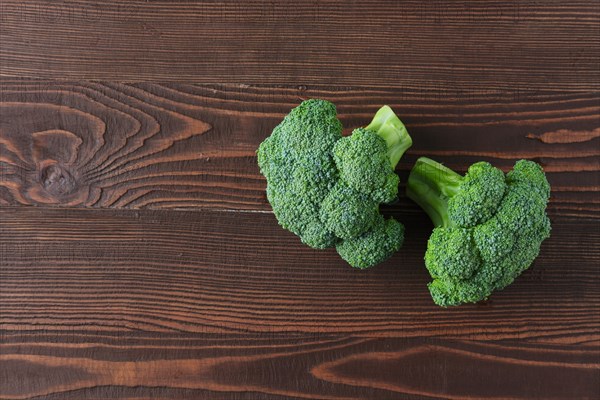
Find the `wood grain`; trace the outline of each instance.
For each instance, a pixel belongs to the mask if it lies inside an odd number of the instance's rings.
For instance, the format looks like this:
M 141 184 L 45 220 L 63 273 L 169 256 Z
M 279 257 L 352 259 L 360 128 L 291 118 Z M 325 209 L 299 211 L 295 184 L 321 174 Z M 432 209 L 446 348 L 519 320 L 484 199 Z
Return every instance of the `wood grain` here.
M 493 344 L 484 342 L 435 339 L 368 338 L 325 336 L 217 336 L 181 334 L 152 335 L 140 333 L 108 333 L 100 336 L 71 330 L 58 338 L 48 333 L 28 334 L 8 334 L 0 348 L 0 375 L 6 383 L 0 390 L 0 398 L 88 399 L 114 398 L 193 399 L 201 398 L 232 399 L 360 399 L 499 398 L 592 399 L 598 384 L 598 349 L 582 347 L 577 353 L 568 347 L 508 342 Z M 29 385 L 27 378 L 33 374 L 41 378 Z
M 600 258 L 598 223 L 587 219 L 554 217 L 552 237 L 543 244 L 542 253 L 533 267 L 512 285 L 483 304 L 444 309 L 434 305 L 426 288 L 429 277 L 422 260 L 431 227 L 423 213 L 391 213 L 406 224 L 407 240 L 403 249 L 387 262 L 369 271 L 351 269 L 333 250 L 319 251 L 304 247 L 295 236 L 279 227 L 271 214 L 240 212 L 132 211 L 68 209 L 2 208 L 0 229 L 2 257 L 0 291 L 2 328 L 13 331 L 69 331 L 73 329 L 95 332 L 118 330 L 126 331 L 181 332 L 221 334 L 254 333 L 300 333 L 397 337 L 440 337 L 485 340 L 517 339 L 541 343 L 600 345 L 600 295 L 598 262 Z
M 2 0 L 1 16 L 0 75 L 38 78 L 133 81 L 191 81 L 204 83 L 315 84 L 389 86 L 425 89 L 458 85 L 463 88 L 526 88 L 572 90 L 600 89 L 598 77 L 600 46 L 598 26 L 600 7 L 596 1 L 545 1 L 503 2 L 488 0 L 475 2 L 433 1 L 285 1 L 165 1 L 123 0 L 108 2 L 63 0 L 58 2 Z
M 383 399 L 600 399 L 600 267 L 600 4 L 596 1 L 361 1 L 186 1 L 0 0 L 0 399 Z M 426 215 L 404 197 L 383 210 L 406 224 L 407 238 L 403 249 L 382 265 L 365 272 L 349 268 L 333 250 L 318 251 L 302 246 L 297 238 L 277 225 L 264 195 L 265 183 L 256 166 L 255 148 L 291 108 L 311 96 L 335 101 L 346 132 L 367 123 L 380 105 L 389 104 L 400 114 L 415 142 L 397 168 L 403 183 L 418 156 L 432 156 L 459 172 L 481 159 L 508 170 L 517 159 L 528 158 L 543 164 L 553 188 L 549 209 L 553 230 L 534 265 L 513 284 L 481 304 L 445 309 L 435 306 L 429 297 L 423 255 L 431 227 Z
M 414 139 L 414 146 L 397 167 L 403 182 L 418 155 L 431 156 L 462 172 L 472 163 L 484 159 L 508 170 L 519 157 L 533 159 L 543 164 L 553 188 L 550 209 L 557 215 L 598 215 L 600 182 L 600 93 L 569 93 L 553 91 L 457 90 L 415 90 L 315 87 L 273 87 L 238 85 L 155 84 L 151 83 L 125 84 L 89 82 L 69 83 L 4 79 L 0 88 L 0 204 L 79 206 L 106 208 L 189 208 L 270 210 L 264 194 L 265 182 L 256 165 L 255 149 L 289 110 L 304 99 L 313 97 L 326 98 L 335 102 L 346 130 L 366 124 L 380 105 L 389 104 L 401 115 Z
M 432 303 L 425 286 L 429 278 L 421 260 L 429 226 L 423 213 L 391 212 L 407 224 L 408 239 L 403 250 L 387 262 L 367 272 L 348 268 L 333 251 L 315 251 L 302 246 L 296 237 L 282 230 L 268 213 L 208 211 L 50 209 L 25 207 L 0 207 L 0 379 L 0 399 L 193 398 L 262 399 L 305 398 L 331 399 L 378 398 L 594 398 L 599 386 L 600 303 L 599 235 L 596 222 L 581 218 L 555 217 L 552 237 L 544 244 L 541 258 L 511 286 L 481 304 L 443 310 Z

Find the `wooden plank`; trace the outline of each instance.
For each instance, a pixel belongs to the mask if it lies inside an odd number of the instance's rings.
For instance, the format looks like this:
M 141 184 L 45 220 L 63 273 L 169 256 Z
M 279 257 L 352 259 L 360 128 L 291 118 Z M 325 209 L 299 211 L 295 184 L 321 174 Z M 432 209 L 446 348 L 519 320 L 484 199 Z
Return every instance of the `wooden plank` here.
M 545 167 L 554 191 L 549 208 L 557 215 L 598 215 L 600 182 L 600 123 L 600 93 L 567 93 L 555 91 L 457 90 L 412 90 L 315 86 L 283 87 L 138 83 L 56 82 L 33 80 L 11 80 L 3 79 L 0 88 L 0 205 L 44 205 L 127 208 L 206 208 L 270 210 L 264 194 L 265 182 L 256 165 L 255 149 L 287 112 L 304 98 L 319 97 L 335 101 L 346 130 L 366 124 L 379 106 L 389 104 L 401 115 L 414 139 L 414 146 L 397 167 L 403 182 L 417 157 L 423 155 L 433 157 L 460 171 L 464 171 L 470 163 L 484 159 L 508 170 L 518 158 L 533 158 Z M 406 201 L 400 205 L 417 211 L 415 206 Z
M 287 399 L 294 398 L 317 399 L 425 399 L 433 398 L 460 399 L 468 398 L 555 399 L 563 398 L 594 399 L 599 392 L 598 348 L 504 342 L 495 343 L 427 338 L 370 338 L 323 336 L 276 335 L 259 337 L 251 335 L 231 336 L 180 334 L 175 333 L 156 335 L 141 332 L 94 334 L 88 332 L 70 331 L 57 336 L 50 332 L 8 332 L 0 346 L 0 374 L 3 384 L 0 388 L 0 399 L 42 398 L 51 400 L 60 399 L 148 398 L 157 399 Z
M 499 87 L 574 90 L 600 89 L 598 76 L 600 47 L 598 24 L 600 9 L 596 1 L 499 2 L 492 0 L 473 2 L 435 1 L 282 1 L 131 1 L 98 2 L 89 0 L 60 2 L 3 0 L 1 6 L 0 74 L 4 76 L 85 80 L 117 80 L 192 81 L 206 83 L 307 84 L 359 85 L 419 88 L 454 87 L 486 89 Z
M 1 207 L 0 212 L 0 306 L 0 324 L 5 331 L 61 332 L 67 335 L 74 330 L 89 332 L 184 332 L 202 334 L 273 334 L 292 333 L 373 337 L 437 337 L 474 340 L 518 339 L 522 341 L 563 345 L 600 344 L 599 232 L 597 220 L 553 216 L 553 236 L 543 244 L 541 255 L 532 267 L 512 285 L 483 304 L 444 309 L 434 305 L 426 287 L 429 277 L 422 260 L 430 227 L 425 214 L 391 213 L 406 224 L 407 238 L 404 248 L 387 262 L 368 271 L 352 269 L 331 250 L 319 251 L 303 246 L 295 236 L 279 227 L 271 214 L 251 212 L 59 209 L 26 207 Z
M 600 398 L 600 73 L 600 3 L 585 1 L 472 2 L 438 1 L 186 1 L 0 0 L 0 399 L 259 399 Z M 417 157 L 426 154 L 461 172 L 474 161 L 487 160 L 506 170 L 520 157 L 542 163 L 553 188 L 549 211 L 554 229 L 535 264 L 512 285 L 481 304 L 445 309 L 435 306 L 429 297 L 423 255 L 431 227 L 426 215 L 405 197 L 382 211 L 406 223 L 407 239 L 404 248 L 388 261 L 368 271 L 353 270 L 332 251 L 313 251 L 277 224 L 264 195 L 265 183 L 256 166 L 255 148 L 291 108 L 311 96 L 335 101 L 347 132 L 367 123 L 379 105 L 390 104 L 406 123 L 416 143 L 397 168 L 403 182 Z

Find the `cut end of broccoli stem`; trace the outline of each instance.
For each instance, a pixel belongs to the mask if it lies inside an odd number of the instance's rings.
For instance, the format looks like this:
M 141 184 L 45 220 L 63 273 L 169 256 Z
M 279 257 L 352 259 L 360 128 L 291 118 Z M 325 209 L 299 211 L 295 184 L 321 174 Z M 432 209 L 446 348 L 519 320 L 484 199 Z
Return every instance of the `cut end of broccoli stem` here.
M 407 196 L 417 203 L 429 216 L 436 227 L 443 226 L 450 226 L 450 221 L 448 215 L 448 199 L 456 194 L 463 177 L 450 169 L 435 161 L 425 157 L 421 157 L 417 161 L 410 174 L 407 184 Z
M 385 105 L 378 110 L 372 121 L 365 129 L 372 131 L 376 133 L 385 140 L 388 148 L 388 154 L 393 170 L 407 149 L 412 146 L 412 140 L 407 131 L 405 126 L 389 106 Z

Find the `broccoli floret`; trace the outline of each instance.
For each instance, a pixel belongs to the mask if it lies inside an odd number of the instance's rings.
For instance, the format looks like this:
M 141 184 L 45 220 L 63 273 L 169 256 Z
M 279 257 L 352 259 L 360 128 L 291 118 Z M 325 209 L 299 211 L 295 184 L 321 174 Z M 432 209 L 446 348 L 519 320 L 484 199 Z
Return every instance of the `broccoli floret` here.
M 388 106 L 384 106 L 375 115 L 372 122 L 365 128 L 356 129 L 351 136 L 342 138 L 342 125 L 337 118 L 335 106 L 327 100 L 310 99 L 295 107 L 262 143 L 257 150 L 258 162 L 261 172 L 267 179 L 267 197 L 281 226 L 299 236 L 303 243 L 318 249 L 335 247 L 352 266 L 364 268 L 377 264 L 387 258 L 401 246 L 403 237 L 403 227 L 399 222 L 392 220 L 385 221 L 379 212 L 379 203 L 394 201 L 397 196 L 399 178 L 393 171 L 401 156 L 411 145 L 412 141 L 403 124 Z M 372 255 L 363 254 L 365 248 L 371 248 Z M 374 251 L 375 243 L 380 243 L 381 249 Z M 351 249 L 355 249 L 358 255 L 352 256 Z
M 448 200 L 448 214 L 451 220 L 455 225 L 465 227 L 473 227 L 484 221 L 486 221 L 494 214 L 504 195 L 507 186 L 503 172 L 486 162 L 479 162 L 471 166 L 460 185 L 460 190 Z
M 300 237 L 304 243 L 317 248 L 332 247 L 335 243 L 332 233 L 327 231 L 319 217 L 322 202 L 339 179 L 331 153 L 334 145 L 341 137 L 342 126 L 337 117 L 335 106 L 331 103 L 321 100 L 308 100 L 292 110 L 274 130 L 271 136 L 261 143 L 257 151 L 258 161 L 261 172 L 266 178 L 268 183 L 266 193 L 275 215 L 281 225 Z M 314 233 L 319 230 L 323 230 L 320 235 Z
M 545 212 L 551 189 L 540 165 L 531 161 L 521 160 L 516 163 L 512 171 L 507 174 L 485 162 L 473 163 L 464 177 L 430 159 L 422 157 L 418 160 L 410 174 L 407 186 L 407 195 L 426 211 L 436 227 L 429 240 L 424 262 L 433 280 L 428 286 L 435 304 L 448 306 L 481 301 L 490 296 L 493 291 L 504 288 L 529 267 L 537 256 L 542 242 L 550 236 L 550 222 Z
M 366 195 L 353 189 L 345 184 L 343 181 L 339 181 L 338 185 L 333 188 L 325 198 L 321 204 L 321 220 L 327 229 L 332 232 L 340 239 L 350 239 L 357 236 L 371 228 L 379 215 L 378 204 Z
M 349 186 L 356 190 L 370 195 L 375 201 L 386 203 L 393 201 L 397 196 L 399 177 L 393 172 L 403 153 L 412 145 L 412 141 L 403 124 L 388 106 L 384 106 L 376 114 L 373 120 L 367 127 L 354 130 L 351 136 L 342 138 L 334 145 L 334 159 L 340 174 L 341 179 Z
M 481 267 L 481 258 L 473 240 L 470 230 L 462 228 L 434 228 L 427 245 L 432 250 L 426 254 L 426 265 L 432 277 L 439 279 L 466 279 L 472 276 L 474 272 Z
M 393 218 L 385 220 L 380 214 L 375 224 L 370 230 L 356 237 L 342 241 L 337 246 L 338 254 L 353 267 L 363 269 L 380 263 L 384 261 L 401 248 L 404 240 L 404 226 Z
M 480 253 L 482 259 L 491 262 L 504 257 L 511 251 L 515 243 L 515 236 L 513 236 L 512 231 L 500 222 L 499 216 L 495 216 L 473 228 L 473 236 Z

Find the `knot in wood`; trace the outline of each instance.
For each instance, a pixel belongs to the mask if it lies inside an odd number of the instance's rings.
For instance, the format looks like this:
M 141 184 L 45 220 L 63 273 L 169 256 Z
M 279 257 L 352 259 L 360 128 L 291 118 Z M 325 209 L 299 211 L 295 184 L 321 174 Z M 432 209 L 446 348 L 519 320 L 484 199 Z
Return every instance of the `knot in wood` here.
M 51 163 L 42 167 L 40 171 L 40 182 L 42 186 L 49 193 L 57 197 L 60 197 L 68 195 L 74 192 L 77 187 L 77 181 L 67 167 L 58 163 Z

